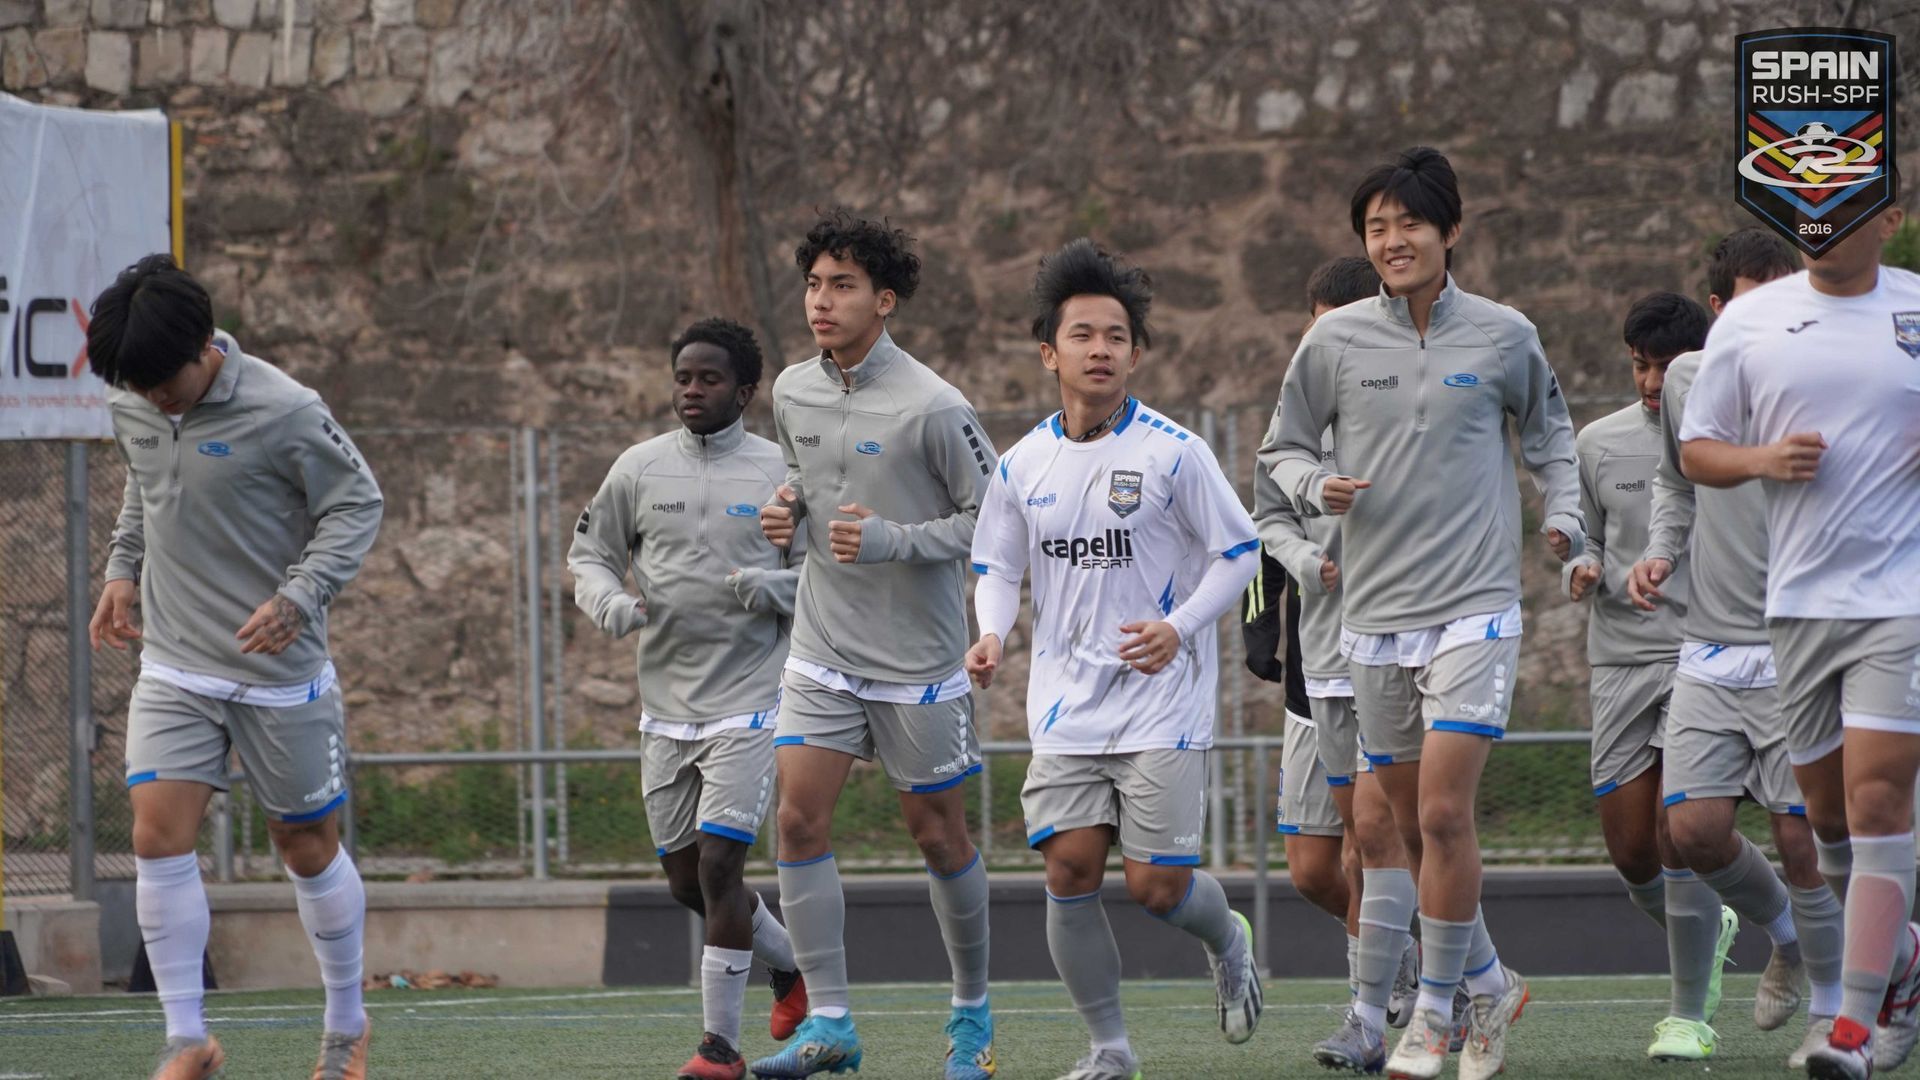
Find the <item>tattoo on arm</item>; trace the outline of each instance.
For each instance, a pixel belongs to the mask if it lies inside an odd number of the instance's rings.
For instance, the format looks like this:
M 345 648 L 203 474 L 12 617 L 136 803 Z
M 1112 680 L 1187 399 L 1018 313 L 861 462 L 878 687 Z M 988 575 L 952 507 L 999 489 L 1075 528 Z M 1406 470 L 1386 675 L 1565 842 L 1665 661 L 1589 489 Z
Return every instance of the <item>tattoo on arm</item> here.
M 272 601 L 270 616 L 267 627 L 270 643 L 277 648 L 291 644 L 305 628 L 306 620 L 304 613 L 290 600 L 283 595 L 276 594 Z

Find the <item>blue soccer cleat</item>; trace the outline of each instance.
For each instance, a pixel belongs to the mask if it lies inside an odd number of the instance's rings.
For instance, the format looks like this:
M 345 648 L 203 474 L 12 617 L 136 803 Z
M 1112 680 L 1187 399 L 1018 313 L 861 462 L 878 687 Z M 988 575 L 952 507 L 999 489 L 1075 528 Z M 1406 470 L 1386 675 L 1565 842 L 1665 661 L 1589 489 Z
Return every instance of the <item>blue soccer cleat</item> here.
M 762 1080 L 794 1080 L 824 1072 L 837 1073 L 860 1070 L 862 1051 L 851 1017 L 831 1018 L 811 1014 L 795 1032 L 791 1044 L 778 1054 L 752 1062 L 751 1071 Z
M 990 1006 L 984 1002 L 977 1006 L 965 1007 L 955 1006 L 945 1029 L 949 1042 L 944 1074 L 945 1080 L 988 1080 L 997 1070 L 993 1047 L 994 1027 Z

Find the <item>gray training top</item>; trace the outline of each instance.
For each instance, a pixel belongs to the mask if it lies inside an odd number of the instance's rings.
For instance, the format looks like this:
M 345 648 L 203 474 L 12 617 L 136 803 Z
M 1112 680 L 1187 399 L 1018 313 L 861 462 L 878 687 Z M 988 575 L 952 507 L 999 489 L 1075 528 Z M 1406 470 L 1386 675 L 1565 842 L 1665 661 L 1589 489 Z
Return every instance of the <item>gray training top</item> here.
M 788 555 L 765 542 L 758 514 L 780 480 L 784 466 L 775 444 L 745 432 L 742 420 L 732 425 L 704 438 L 682 428 L 630 447 L 618 458 L 577 523 L 568 558 L 576 605 L 604 631 L 618 638 L 639 630 L 636 662 L 642 705 L 648 718 L 680 723 L 705 723 L 772 709 L 777 702 L 798 570 L 786 568 Z M 640 591 L 639 601 L 624 590 L 629 567 Z M 804 545 L 795 545 L 794 564 L 804 559 Z
M 1309 679 L 1337 679 L 1350 677 L 1349 665 L 1340 652 L 1342 594 L 1325 592 L 1319 571 L 1323 557 L 1340 564 L 1340 517 L 1324 515 L 1302 519 L 1265 469 L 1255 468 L 1253 519 L 1266 552 L 1283 566 L 1300 591 L 1299 631 L 1302 674 Z M 1331 429 L 1324 434 L 1323 460 L 1331 464 L 1336 456 Z M 1277 408 L 1265 436 L 1267 443 L 1274 441 L 1281 422 Z
M 1584 534 L 1573 432 L 1565 402 L 1532 324 L 1512 308 L 1457 289 L 1450 276 L 1432 309 L 1425 338 L 1414 329 L 1405 298 L 1381 294 L 1328 312 L 1309 328 L 1286 374 L 1280 402 L 1281 429 L 1259 449 L 1259 463 L 1304 517 L 1324 515 L 1323 482 L 1336 473 L 1370 481 L 1342 521 L 1344 614 L 1346 627 L 1366 635 L 1436 628 L 1456 618 L 1503 611 L 1520 599 L 1520 505 L 1506 419 L 1516 418 L 1522 460 L 1545 490 L 1546 527 L 1566 533 L 1575 557 L 1583 550 Z M 1322 434 L 1331 425 L 1338 451 L 1332 469 L 1321 461 Z
M 1650 532 L 1643 557 L 1669 559 L 1678 570 L 1691 566 L 1690 596 L 1683 625 L 1686 640 L 1732 645 L 1768 644 L 1764 612 L 1770 544 L 1767 528 L 1765 495 L 1760 482 L 1749 482 L 1733 488 L 1697 487 L 1679 471 L 1680 437 L 1686 400 L 1701 363 L 1702 352 L 1690 352 L 1672 360 L 1666 371 L 1662 399 L 1662 453 L 1655 477 Z
M 117 447 L 128 465 L 123 503 L 110 544 L 105 579 L 140 582 L 143 626 L 142 656 L 181 670 L 261 686 L 289 686 L 314 679 L 328 662 L 327 613 L 331 601 L 356 575 L 377 534 L 382 516 L 382 494 L 360 454 L 317 393 L 264 361 L 244 354 L 230 336 L 218 331 L 213 341 L 226 358 L 205 395 L 174 422 L 139 394 L 115 387 L 108 395 Z M 280 654 L 242 653 L 235 635 L 259 606 L 278 592 L 307 617 L 301 635 Z
M 1581 504 L 1589 533 L 1586 553 L 1563 566 L 1561 577 L 1563 595 L 1569 590 L 1573 568 L 1584 564 L 1599 567 L 1602 577 L 1589 592 L 1588 659 L 1591 666 L 1623 666 L 1676 661 L 1688 599 L 1688 574 L 1682 564 L 1661 588 L 1667 600 L 1652 614 L 1633 606 L 1626 589 L 1632 568 L 1646 546 L 1652 503 L 1651 485 L 1661 452 L 1660 417 L 1638 402 L 1586 425 L 1577 438 L 1582 493 Z
M 982 493 L 996 456 L 973 409 L 960 392 L 900 348 L 883 332 L 846 384 L 837 365 L 827 354 L 786 368 L 774 383 L 773 398 L 776 432 L 796 501 L 794 512 L 814 554 L 801 570 L 792 641 L 792 655 L 854 677 L 921 685 L 943 681 L 959 669 L 969 639 L 963 580 Z M 876 512 L 862 524 L 858 563 L 842 564 L 829 555 L 829 522 L 848 519 L 836 507 L 856 502 Z

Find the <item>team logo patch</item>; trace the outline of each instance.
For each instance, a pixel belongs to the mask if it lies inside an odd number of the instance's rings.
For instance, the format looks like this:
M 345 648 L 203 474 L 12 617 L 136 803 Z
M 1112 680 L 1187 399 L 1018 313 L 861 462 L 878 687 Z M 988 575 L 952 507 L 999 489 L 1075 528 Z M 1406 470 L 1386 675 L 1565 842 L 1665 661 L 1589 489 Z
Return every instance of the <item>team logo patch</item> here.
M 1787 27 L 1741 34 L 1735 40 L 1735 200 L 1811 257 L 1816 257 L 1897 199 L 1898 191 L 1889 164 L 1894 160 L 1896 120 L 1893 97 L 1897 58 L 1893 36 L 1872 31 L 1823 27 Z
M 209 441 L 197 445 L 198 452 L 204 455 L 214 457 L 226 457 L 232 453 L 231 447 L 223 442 Z
M 873 441 L 864 441 L 856 445 L 856 451 L 864 455 L 875 456 L 880 455 L 883 451 L 881 444 Z
M 1108 505 L 1118 517 L 1125 518 L 1140 508 L 1143 476 L 1141 472 L 1128 470 L 1116 470 L 1111 472 Z
M 1893 313 L 1895 343 L 1912 357 L 1920 360 L 1920 311 Z
M 741 503 L 731 505 L 726 508 L 727 515 L 738 517 L 756 517 L 759 511 L 754 505 Z
M 1479 385 L 1479 380 L 1476 375 L 1469 373 L 1457 373 L 1445 377 L 1442 381 L 1445 386 L 1457 388 L 1470 388 Z

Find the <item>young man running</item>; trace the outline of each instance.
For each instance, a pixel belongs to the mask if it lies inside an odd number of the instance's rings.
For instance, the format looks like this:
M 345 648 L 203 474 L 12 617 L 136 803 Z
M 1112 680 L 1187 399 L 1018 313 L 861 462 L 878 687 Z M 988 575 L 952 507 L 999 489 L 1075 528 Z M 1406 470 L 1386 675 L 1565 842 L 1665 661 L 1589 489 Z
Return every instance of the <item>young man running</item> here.
M 1880 250 L 1905 217 L 1901 208 L 1889 207 L 1798 273 L 1762 286 L 1728 307 L 1712 330 L 1681 431 L 1683 468 L 1696 483 L 1719 487 L 1763 479 L 1771 544 L 1766 613 L 1779 670 L 1788 747 L 1819 848 L 1819 866 L 1845 904 L 1841 1006 L 1828 1042 L 1807 1057 L 1810 1077 L 1860 1079 L 1898 1066 L 1912 1049 L 1920 990 L 1919 929 L 1910 925 L 1915 875 L 1913 789 L 1920 758 L 1920 422 L 1920 276 L 1880 264 Z
M 1681 862 L 1666 831 L 1660 791 L 1665 724 L 1688 594 L 1685 567 L 1668 579 L 1668 604 L 1650 613 L 1633 605 L 1626 589 L 1632 566 L 1647 544 L 1653 476 L 1660 457 L 1660 392 L 1668 363 L 1703 344 L 1710 317 L 1696 302 L 1674 293 L 1658 292 L 1638 299 L 1628 311 L 1623 333 L 1638 401 L 1587 425 L 1578 436 L 1583 515 L 1590 530 L 1587 551 L 1562 568 L 1562 592 L 1575 603 L 1591 600 L 1588 622 L 1592 732 L 1591 779 L 1608 851 L 1633 903 L 1660 926 L 1668 940 L 1674 1008 L 1658 1025 L 1647 1055 L 1655 1061 L 1702 1060 L 1713 1053 L 1717 1036 L 1707 1022 L 1717 1009 L 1725 957 L 1738 929 L 1738 915 L 1718 903 Z
M 972 550 L 981 636 L 966 655 L 967 670 L 983 688 L 990 683 L 1019 610 L 1021 578 L 1032 571 L 1036 611 L 1027 710 L 1034 754 L 1021 795 L 1029 841 L 1046 858 L 1049 953 L 1091 1033 L 1091 1049 L 1062 1080 L 1138 1080 L 1141 1072 L 1120 1010 L 1120 953 L 1100 899 L 1106 859 L 1118 839 L 1129 894 L 1149 912 L 1201 940 L 1214 973 L 1220 1028 L 1231 1043 L 1246 1042 L 1257 1025 L 1263 1003 L 1247 919 L 1231 910 L 1219 881 L 1198 868 L 1206 802 L 1205 753 L 1213 738 L 1218 677 L 1215 626 L 1255 575 L 1259 546 L 1254 527 L 1206 444 L 1127 395 L 1127 383 L 1149 341 L 1147 318 L 1151 295 L 1146 275 L 1081 238 L 1044 259 L 1036 277 L 1034 330 L 1044 366 L 1057 376 L 1063 407 L 1002 457 L 988 488 Z
M 116 444 L 128 466 L 125 496 L 111 542 L 102 596 L 88 628 L 94 647 L 142 641 L 140 674 L 128 706 L 126 764 L 136 861 L 136 913 L 166 1019 L 167 1043 L 155 1080 L 190 1080 L 217 1073 L 226 1055 L 204 1024 L 202 969 L 211 920 L 194 842 L 213 790 L 228 790 L 227 756 L 235 750 L 294 886 L 299 915 L 318 960 L 326 1001 L 316 1080 L 364 1080 L 370 1032 L 361 997 L 364 890 L 353 861 L 340 844 L 336 812 L 346 799 L 344 710 L 326 638 L 328 606 L 357 573 L 382 521 L 382 494 L 357 449 L 318 395 L 216 331 L 207 291 L 165 255 L 152 255 L 124 271 L 94 302 L 87 338 L 87 361 L 108 385 Z M 133 624 L 136 601 L 146 625 Z
M 1527 1000 L 1524 981 L 1499 961 L 1479 913 L 1480 861 L 1474 819 L 1475 795 L 1492 739 L 1505 734 L 1519 644 L 1519 502 L 1506 420 L 1517 421 L 1521 458 L 1546 492 L 1545 534 L 1563 561 L 1584 549 L 1573 435 L 1565 404 L 1532 325 L 1511 309 L 1456 289 L 1446 269 L 1450 250 L 1460 234 L 1461 206 L 1452 168 L 1437 151 L 1416 147 L 1366 176 L 1351 199 L 1351 219 L 1385 285 L 1380 298 L 1327 313 L 1306 335 L 1287 373 L 1280 403 L 1281 430 L 1261 451 L 1261 464 L 1304 517 L 1343 513 L 1344 653 L 1349 659 L 1364 748 L 1400 823 L 1418 820 L 1424 850 L 1417 898 L 1423 937 L 1421 994 L 1415 1014 L 1385 1068 L 1396 1077 L 1437 1077 L 1450 1049 L 1452 999 L 1463 978 L 1473 1005 L 1460 1069 L 1463 1080 L 1487 1080 L 1504 1065 L 1506 1031 Z M 1413 915 L 1415 896 L 1381 897 L 1381 924 L 1402 925 Z M 1322 461 L 1322 435 L 1332 425 L 1338 450 L 1333 469 Z M 1439 541 L 1408 544 L 1413 535 Z
M 1704 887 L 1769 935 L 1774 951 L 1756 994 L 1754 1021 L 1763 1030 L 1774 1030 L 1789 1021 L 1802 1002 L 1801 975 L 1810 977 L 1809 1027 L 1803 1043 L 1788 1057 L 1789 1068 L 1803 1068 L 1808 1054 L 1826 1043 L 1840 1000 L 1841 908 L 1819 873 L 1802 797 L 1788 760 L 1771 648 L 1764 620 L 1768 546 L 1764 497 L 1757 483 L 1728 490 L 1697 488 L 1680 473 L 1678 432 L 1702 354 L 1689 351 L 1668 364 L 1661 393 L 1661 457 L 1656 471 L 1649 539 L 1627 589 L 1634 604 L 1651 612 L 1663 602 L 1662 586 L 1682 564 L 1692 567 L 1679 662 L 1665 728 L 1663 783 L 1669 832 L 1687 873 L 1667 873 L 1665 904 L 1670 929 L 1683 910 L 1698 924 L 1720 905 L 1699 891 Z M 1756 226 L 1730 233 L 1715 247 L 1708 267 L 1710 307 L 1718 314 L 1729 300 L 1798 268 L 1800 259 L 1777 234 Z M 1763 854 L 1734 828 L 1737 801 L 1747 794 L 1766 807 L 1788 882 L 1783 886 Z M 1662 1030 L 1674 1031 L 1677 1051 L 1688 1028 L 1710 1022 L 1711 987 L 1676 978 L 1672 1013 Z M 1670 934 L 1674 971 L 1697 970 L 1707 952 L 1697 933 L 1688 948 Z M 1697 1039 L 1701 1057 L 1714 1044 Z
M 636 632 L 643 744 L 642 784 L 649 829 L 675 899 L 706 919 L 702 972 L 703 1036 L 695 1054 L 679 1071 L 680 1080 L 740 1080 L 746 1068 L 738 1046 L 750 962 L 757 956 L 767 968 L 776 996 L 770 1031 L 776 1040 L 788 1038 L 804 1015 L 806 999 L 785 929 L 743 884 L 744 863 L 766 810 L 774 780 L 774 731 L 802 544 L 787 554 L 766 544 L 758 526 L 759 509 L 783 478 L 784 460 L 775 444 L 745 432 L 742 415 L 761 381 L 762 356 L 750 329 L 729 320 L 713 318 L 694 323 L 670 346 L 674 410 L 682 429 L 637 444 L 621 455 L 579 520 L 568 558 L 577 605 L 604 632 L 618 638 Z M 625 591 L 630 569 L 641 595 Z
M 967 647 L 963 565 L 994 452 L 973 410 L 960 393 L 891 341 L 885 322 L 918 286 L 919 262 L 903 232 L 838 211 L 818 222 L 795 252 L 819 357 L 786 369 L 775 382 L 773 412 L 787 477 L 760 516 L 766 538 L 784 548 L 802 527 L 812 554 L 801 571 L 777 737 L 781 903 L 813 1009 L 788 1050 L 751 1066 L 761 1077 L 797 1077 L 859 1066 L 862 1050 L 851 1018 L 844 941 L 845 901 L 829 838 L 833 811 L 854 759 L 878 759 L 898 793 L 907 827 L 926 859 L 935 913 L 955 978 L 944 1074 L 951 1080 L 978 1080 L 994 1073 L 993 1024 L 988 1002 L 988 894 L 985 870 L 967 832 L 962 781 L 981 769 L 968 679 L 961 663 Z
M 1302 520 L 1266 472 L 1254 470 L 1254 517 L 1264 543 L 1261 574 L 1251 589 L 1265 588 L 1269 560 L 1277 560 L 1271 572 L 1285 595 L 1288 700 L 1277 828 L 1284 834 L 1290 877 L 1305 896 L 1347 924 L 1351 1006 L 1335 1034 L 1314 1047 L 1314 1058 L 1328 1068 L 1375 1072 L 1386 1061 L 1384 1029 L 1407 1024 L 1418 985 L 1418 951 L 1405 920 L 1387 927 L 1365 909 L 1365 882 L 1373 881 L 1373 890 L 1411 894 L 1418 850 L 1416 829 L 1411 852 L 1397 829 L 1377 780 L 1359 768 L 1358 724 L 1347 660 L 1340 654 L 1339 518 L 1325 516 Z M 1348 256 L 1325 263 L 1308 280 L 1308 298 L 1313 322 L 1332 310 L 1379 294 L 1380 276 L 1364 257 Z M 1331 428 L 1324 435 L 1322 458 L 1335 459 Z M 1249 662 L 1274 650 L 1249 648 Z M 1277 412 L 1266 435 L 1269 440 L 1279 431 Z

